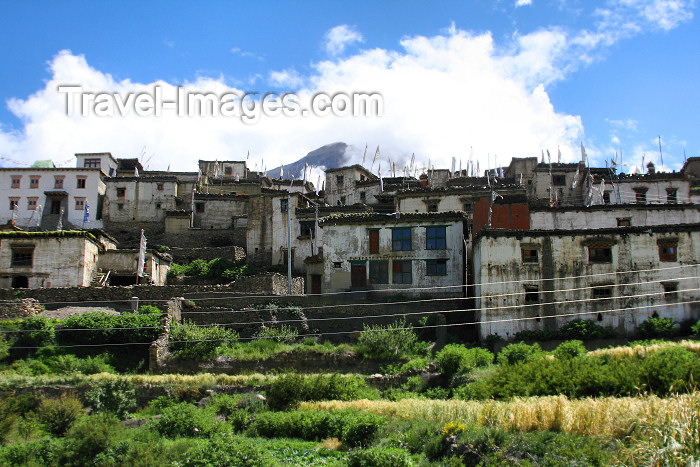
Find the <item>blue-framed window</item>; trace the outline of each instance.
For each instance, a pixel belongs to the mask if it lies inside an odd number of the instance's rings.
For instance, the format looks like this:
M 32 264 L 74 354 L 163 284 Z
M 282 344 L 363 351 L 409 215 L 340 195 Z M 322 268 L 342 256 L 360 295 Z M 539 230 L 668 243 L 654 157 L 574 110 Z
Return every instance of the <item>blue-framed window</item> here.
M 434 226 L 432 227 L 426 227 L 426 249 L 431 250 L 435 250 L 446 249 L 446 226 Z
M 407 251 L 412 250 L 411 231 L 411 227 L 405 228 L 396 228 L 392 230 L 392 250 L 397 251 Z
M 445 259 L 430 259 L 426 261 L 426 276 L 443 276 L 447 275 L 446 262 L 448 261 Z
M 392 282 L 395 284 L 412 284 L 412 261 L 398 261 L 394 260 L 392 266 L 392 275 L 393 277 Z

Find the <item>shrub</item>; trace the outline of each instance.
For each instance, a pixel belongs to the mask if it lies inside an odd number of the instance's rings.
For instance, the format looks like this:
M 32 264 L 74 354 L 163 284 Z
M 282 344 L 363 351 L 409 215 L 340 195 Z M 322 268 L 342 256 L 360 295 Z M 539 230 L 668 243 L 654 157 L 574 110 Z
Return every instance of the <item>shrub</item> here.
M 256 334 L 256 338 L 261 339 L 268 339 L 279 343 L 292 344 L 298 339 L 298 331 L 291 326 L 285 325 L 284 324 L 279 327 L 264 327 Z
M 136 406 L 135 391 L 128 381 L 118 379 L 114 380 L 109 380 L 92 385 L 85 395 L 86 405 L 95 412 L 101 412 L 106 411 L 112 413 L 120 419 L 124 419 Z
M 582 340 L 601 339 L 612 337 L 616 334 L 613 329 L 602 327 L 592 320 L 585 320 L 577 319 L 567 322 L 558 332 L 558 337 L 564 339 L 578 339 Z
M 570 340 L 562 343 L 558 345 L 554 352 L 555 357 L 559 359 L 567 359 L 581 356 L 586 355 L 587 351 L 582 341 L 578 340 Z
M 154 314 L 159 315 L 163 313 L 161 309 L 155 306 L 147 305 L 143 305 L 138 308 L 137 313 L 140 314 Z
M 415 354 L 418 341 L 415 332 L 407 326 L 405 319 L 385 326 L 379 325 L 369 326 L 365 324 L 364 329 L 358 340 L 357 349 L 358 353 L 367 358 L 380 360 L 384 360 Z
M 165 408 L 160 418 L 152 422 L 151 427 L 161 435 L 171 438 L 186 437 L 190 438 L 206 436 L 210 435 L 214 431 L 215 425 L 215 421 L 212 415 L 206 411 L 198 409 L 193 404 L 182 402 L 169 407 Z
M 71 427 L 74 423 L 84 415 L 83 405 L 76 397 L 64 395 L 59 399 L 44 399 L 38 409 L 37 414 L 39 420 L 46 428 L 50 433 L 56 436 L 63 436 Z
M 58 343 L 62 345 L 94 345 L 136 343 L 147 345 L 156 340 L 163 330 L 163 324 L 160 314 L 123 313 L 118 316 L 101 311 L 96 311 L 76 316 L 72 316 L 60 322 L 60 326 L 57 330 Z
M 17 333 L 17 337 L 14 343 L 14 347 L 42 347 L 55 344 L 56 338 L 53 320 L 39 317 L 28 317 L 21 320 L 19 330 Z
M 345 417 L 343 431 L 340 439 L 345 445 L 350 447 L 367 446 L 373 441 L 379 431 L 385 425 L 385 419 L 378 415 L 368 412 L 356 412 L 353 414 L 349 414 Z
M 497 357 L 498 363 L 502 365 L 514 365 L 517 363 L 521 363 L 530 361 L 541 356 L 543 352 L 537 343 L 530 345 L 521 342 L 507 345 L 500 351 Z
M 45 438 L 13 443 L 0 452 L 0 465 L 23 466 L 59 465 L 56 458 L 61 446 L 63 439 L 49 438 Z
M 208 442 L 199 444 L 187 451 L 185 458 L 181 465 L 188 467 L 200 466 L 223 467 L 235 466 L 239 467 L 265 467 L 273 465 L 272 461 L 267 452 L 263 451 L 259 446 L 249 439 L 228 434 L 216 435 Z
M 0 360 L 2 360 L 6 358 L 9 354 L 9 350 L 11 346 L 7 341 L 2 333 L 1 335 L 0 333 Z
M 13 409 L 12 405 L 9 401 L 5 400 L 0 400 L 0 444 L 4 442 L 7 435 L 17 419 L 17 415 Z
M 110 414 L 96 414 L 84 418 L 79 421 L 70 429 L 66 435 L 66 444 L 61 456 L 59 465 L 72 466 L 80 466 L 93 465 L 95 457 L 107 449 L 113 442 L 116 437 L 123 429 L 117 420 Z
M 374 394 L 363 379 L 342 376 L 337 374 L 327 375 L 305 376 L 293 373 L 283 376 L 273 381 L 267 392 L 268 404 L 275 409 L 282 409 L 301 401 L 338 400 L 348 400 L 373 397 Z
M 700 336 L 700 320 L 699 320 L 691 327 L 691 330 L 695 336 Z
M 453 376 L 459 373 L 466 373 L 475 368 L 486 366 L 492 363 L 494 358 L 493 354 L 486 349 L 478 348 L 466 348 L 465 346 L 457 344 L 448 344 L 442 350 L 438 352 L 435 358 L 435 362 L 439 371 L 449 376 Z
M 406 467 L 414 465 L 409 454 L 404 450 L 396 448 L 374 448 L 372 449 L 359 449 L 351 450 L 348 456 L 348 467 Z
M 654 338 L 655 337 L 668 337 L 678 324 L 669 318 L 653 317 L 649 317 L 643 321 L 639 328 L 639 332 L 641 336 Z
M 191 322 L 186 321 L 182 324 L 175 325 L 171 328 L 169 344 L 170 349 L 178 358 L 201 359 L 214 358 L 217 354 L 217 352 L 220 347 L 232 344 L 238 341 L 238 333 L 218 325 L 204 326 L 198 326 Z

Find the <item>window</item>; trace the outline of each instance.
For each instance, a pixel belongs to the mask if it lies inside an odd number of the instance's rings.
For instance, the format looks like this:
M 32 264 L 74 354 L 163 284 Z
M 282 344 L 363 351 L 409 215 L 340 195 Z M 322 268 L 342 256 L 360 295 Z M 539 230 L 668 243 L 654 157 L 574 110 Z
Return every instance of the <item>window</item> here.
M 659 244 L 659 253 L 660 261 L 665 262 L 677 262 L 677 243 L 673 242 L 663 242 Z
M 408 251 L 412 249 L 411 238 L 411 228 L 396 228 L 392 230 L 392 250 L 397 251 Z
M 314 221 L 300 221 L 300 236 L 304 236 L 313 238 L 314 234 Z
M 340 186 L 341 185 L 344 183 L 344 177 L 343 175 L 340 175 L 336 176 L 336 184 Z
M 339 262 L 333 262 L 333 267 L 334 269 L 338 269 L 342 268 L 342 262 L 338 261 Z
M 529 285 L 524 286 L 525 292 L 524 300 L 526 304 L 540 303 L 539 290 L 538 286 Z
M 426 260 L 426 276 L 443 276 L 447 275 L 446 266 L 447 259 L 434 259 L 430 260 Z
M 124 204 L 122 203 L 118 203 L 117 206 L 117 210 L 123 210 L 124 208 Z
M 538 263 L 538 251 L 536 248 L 528 247 L 521 247 L 521 255 L 523 263 Z
M 75 198 L 75 210 L 84 210 L 85 200 L 85 198 Z
M 159 181 L 156 185 L 157 191 L 164 191 L 164 183 L 160 182 Z
M 564 175 L 553 175 L 552 178 L 552 184 L 555 186 L 566 186 L 566 176 Z
M 86 188 L 86 177 L 82 176 L 78 176 L 77 179 L 76 189 L 82 189 Z
M 288 199 L 280 199 L 280 209 L 282 213 L 288 212 Z
M 412 284 L 412 261 L 393 261 L 392 269 L 393 275 L 393 284 Z
M 11 211 L 17 208 L 18 208 L 20 198 L 9 198 L 9 208 Z
M 126 189 L 124 188 L 116 188 L 116 191 L 117 197 L 122 198 L 126 197 L 125 196 Z
M 30 197 L 28 198 L 28 202 L 27 209 L 30 210 L 36 210 L 38 198 L 36 197 Z
M 635 187 L 637 188 L 633 188 L 633 189 L 635 193 L 635 198 L 636 204 L 646 204 L 646 194 L 648 189 L 645 187 Z
M 65 176 L 54 176 L 54 188 L 57 189 L 63 189 L 63 184 Z
M 339 201 L 341 205 L 346 205 L 346 198 L 345 196 L 341 196 Z
M 11 179 L 11 188 L 16 189 L 20 188 L 21 176 L 12 176 Z
M 84 168 L 101 168 L 101 160 L 98 158 L 93 158 L 91 159 L 85 159 L 84 162 Z
M 613 288 L 608 285 L 602 286 L 596 286 L 592 287 L 592 299 L 598 299 L 611 298 L 613 295 Z
M 617 218 L 617 226 L 620 227 L 627 227 L 631 226 L 631 218 Z
M 668 188 L 666 189 L 667 197 L 667 203 L 671 204 L 675 204 L 677 201 L 677 189 L 673 188 Z
M 204 213 L 205 211 L 205 203 L 201 202 L 197 202 L 199 203 L 195 203 L 195 209 L 197 213 Z
M 605 191 L 603 194 L 603 200 L 604 204 L 610 204 L 610 193 L 609 191 Z
M 436 226 L 434 227 L 426 227 L 426 249 L 431 250 L 446 249 L 446 227 L 442 226 Z
M 592 246 L 587 247 L 589 248 L 589 263 L 612 263 L 612 248 L 608 246 Z
M 224 170 L 225 175 L 232 175 L 232 168 L 230 167 L 225 167 Z
M 375 254 L 379 253 L 379 230 L 373 229 L 374 230 L 369 230 L 369 250 L 370 254 Z
M 156 206 L 155 204 L 156 209 L 161 209 L 161 203 L 156 203 Z
M 360 201 L 363 203 L 367 202 L 366 201 L 366 194 L 363 190 L 361 193 L 360 191 Z
M 12 251 L 11 264 L 12 267 L 31 267 L 33 262 L 33 253 L 34 249 L 33 244 L 29 246 L 20 246 L 12 247 Z
M 30 188 L 38 188 L 39 186 L 39 184 L 40 176 L 30 176 Z
M 438 212 L 438 204 L 436 203 L 431 203 L 427 205 L 427 212 Z
M 388 284 L 388 261 L 371 261 L 369 264 L 369 284 Z
M 678 294 L 678 283 L 673 282 L 671 283 L 662 283 L 662 284 L 664 291 L 664 297 L 668 300 L 673 300 L 677 298 Z

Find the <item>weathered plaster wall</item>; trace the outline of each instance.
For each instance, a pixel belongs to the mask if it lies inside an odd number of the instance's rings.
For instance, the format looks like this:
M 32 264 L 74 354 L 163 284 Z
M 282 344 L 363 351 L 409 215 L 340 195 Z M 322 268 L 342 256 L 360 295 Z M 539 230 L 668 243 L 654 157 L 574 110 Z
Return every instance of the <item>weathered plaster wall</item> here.
M 478 308 L 477 321 L 487 321 L 479 326 L 480 338 L 496 333 L 505 338 L 512 338 L 517 332 L 527 330 L 553 330 L 574 319 L 594 319 L 601 325 L 614 328 L 625 335 L 634 333 L 643 320 L 655 313 L 679 321 L 700 318 L 700 306 L 686 302 L 699 299 L 700 295 L 696 290 L 700 285 L 698 278 L 682 279 L 700 275 L 700 266 L 677 268 L 690 264 L 697 264 L 700 250 L 700 231 L 675 231 L 669 228 L 656 232 L 627 229 L 580 232 L 558 231 L 550 234 L 526 232 L 479 236 L 474 246 L 474 270 Z M 608 263 L 589 262 L 587 242 L 596 240 L 611 243 L 612 260 Z M 678 262 L 660 262 L 658 240 L 677 238 Z M 537 261 L 532 263 L 522 262 L 521 247 L 536 249 L 538 253 Z M 595 298 L 593 287 L 604 287 L 610 290 L 612 298 Z M 537 289 L 538 301 L 527 303 L 526 290 L 531 287 Z M 676 284 L 679 292 L 675 294 L 664 294 L 664 284 Z M 560 316 L 570 313 L 587 313 L 579 316 Z M 496 320 L 526 319 L 500 322 Z

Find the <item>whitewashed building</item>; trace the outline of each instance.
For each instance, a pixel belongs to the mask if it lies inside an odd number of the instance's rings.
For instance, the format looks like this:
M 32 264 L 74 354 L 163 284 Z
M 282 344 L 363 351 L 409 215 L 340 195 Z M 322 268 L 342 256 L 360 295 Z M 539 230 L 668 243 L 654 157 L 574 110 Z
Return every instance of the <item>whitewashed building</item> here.
M 320 222 L 323 232 L 323 247 L 321 293 L 358 290 L 397 289 L 409 294 L 424 294 L 454 296 L 463 296 L 466 282 L 464 227 L 465 215 L 453 212 L 436 213 L 385 214 L 373 213 L 334 215 L 325 218 Z
M 18 232 L 0 232 L 0 288 L 36 288 L 89 286 L 97 273 L 100 253 L 116 249 L 116 241 L 103 232 L 94 231 Z
M 475 238 L 473 249 L 474 276 L 478 327 L 480 339 L 496 334 L 510 340 L 521 330 L 556 330 L 572 319 L 594 320 L 600 325 L 616 329 L 621 334 L 634 334 L 641 323 L 650 316 L 667 317 L 679 322 L 700 319 L 700 278 L 700 223 L 665 226 L 622 227 L 584 230 L 482 230 Z
M 59 225 L 59 217 L 62 212 L 61 227 L 65 229 L 78 228 L 102 228 L 103 205 L 106 189 L 103 179 L 108 173 L 116 170 L 116 160 L 108 153 L 76 154 L 77 166 L 73 168 L 45 167 L 13 168 L 0 168 L 0 222 L 5 223 L 10 220 L 14 220 L 15 225 L 27 229 L 55 230 Z

